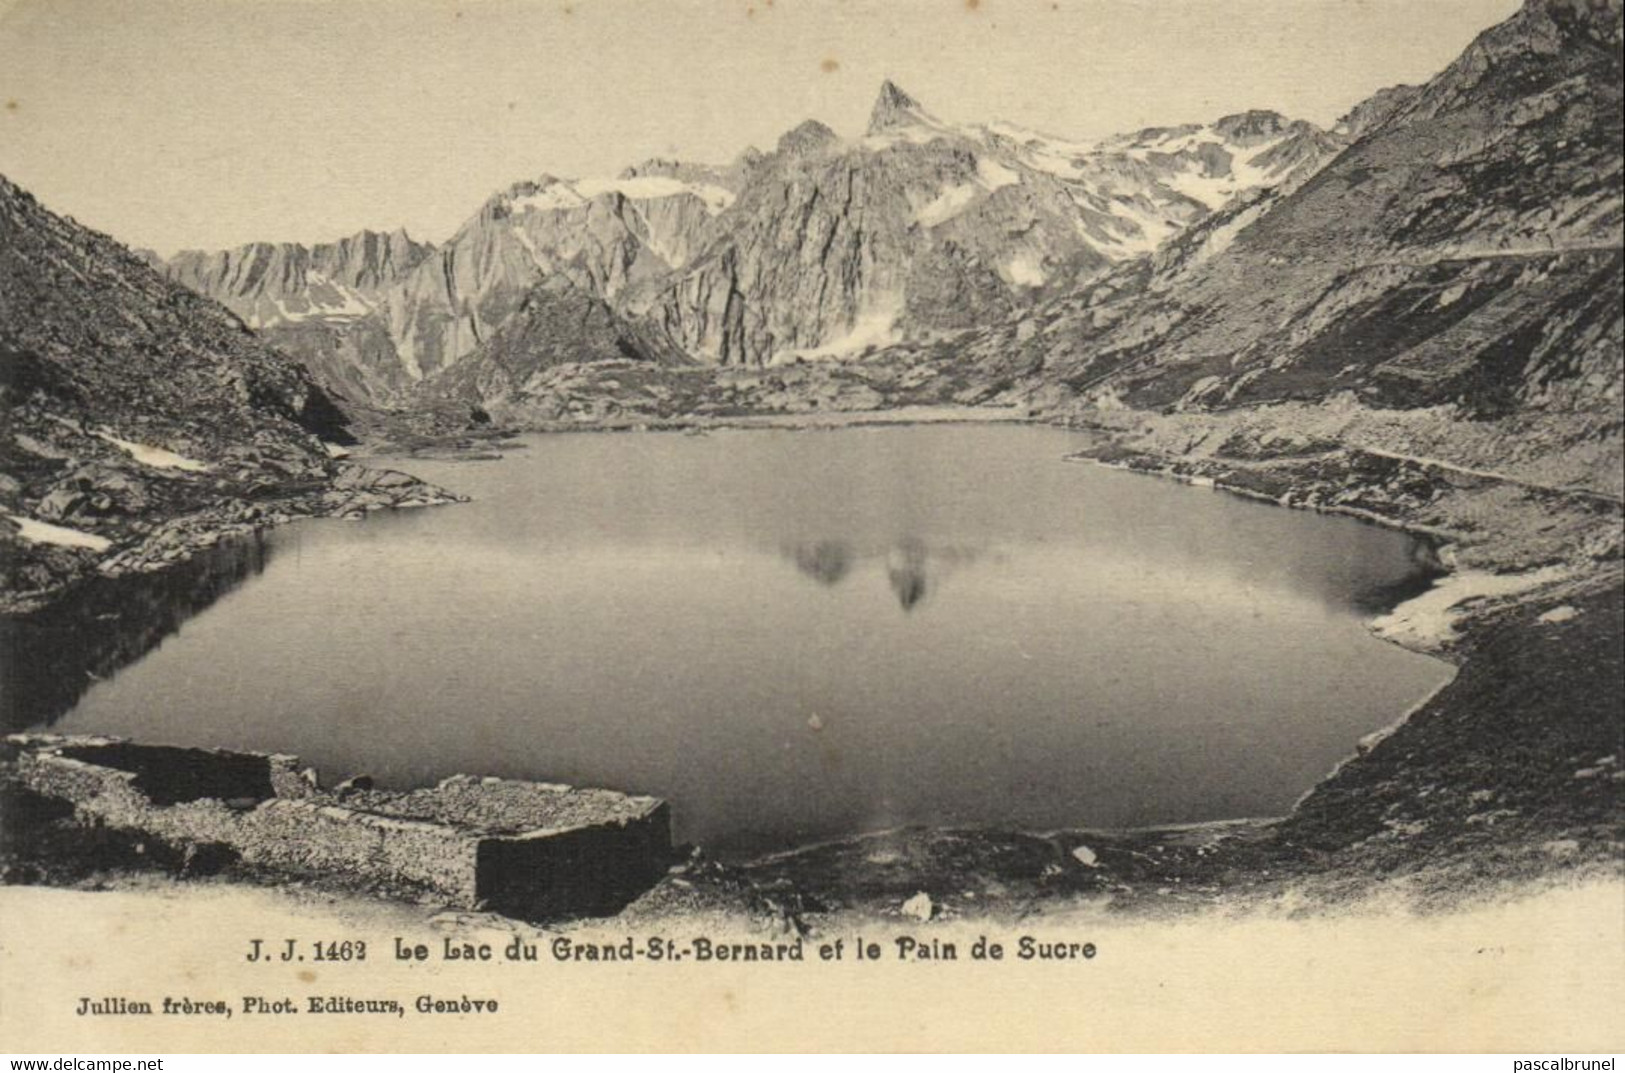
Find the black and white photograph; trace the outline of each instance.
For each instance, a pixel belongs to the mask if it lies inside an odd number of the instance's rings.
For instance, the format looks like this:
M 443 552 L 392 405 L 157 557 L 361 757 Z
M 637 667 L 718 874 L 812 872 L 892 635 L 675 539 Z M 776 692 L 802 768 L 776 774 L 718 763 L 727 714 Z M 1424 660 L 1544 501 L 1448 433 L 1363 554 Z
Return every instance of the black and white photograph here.
M 1621 0 L 0 0 L 0 1048 L 19 1054 L 663 1051 L 1486 1052 L 1581 1056 L 1625 1049 L 1625 236 Z

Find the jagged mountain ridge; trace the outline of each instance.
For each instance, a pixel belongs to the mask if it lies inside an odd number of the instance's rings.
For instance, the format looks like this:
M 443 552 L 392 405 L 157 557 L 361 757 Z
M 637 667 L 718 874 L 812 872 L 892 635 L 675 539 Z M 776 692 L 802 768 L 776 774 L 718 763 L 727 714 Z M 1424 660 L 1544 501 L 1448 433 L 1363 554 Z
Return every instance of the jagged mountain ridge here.
M 701 360 L 723 364 L 766 364 L 792 357 L 850 357 L 901 338 L 958 331 L 1025 305 L 1050 289 L 1064 289 L 1120 261 L 1137 258 L 1235 195 L 1255 187 L 1298 182 L 1341 147 L 1332 135 L 1269 113 L 1251 113 L 1181 130 L 1183 145 L 1155 140 L 1159 132 L 1079 146 L 1008 126 L 963 127 L 942 122 L 896 85 L 884 83 L 863 137 L 847 141 L 813 120 L 785 134 L 774 151 L 759 158 L 708 248 L 668 280 L 662 294 L 628 311 L 652 317 L 680 348 Z
M 496 195 L 428 260 L 387 295 L 384 308 L 389 334 L 412 380 L 420 380 L 472 353 L 512 315 L 535 284 L 555 274 L 571 281 L 586 299 L 618 304 L 629 292 L 680 265 L 730 202 L 743 165 L 717 169 L 655 161 L 626 170 L 613 180 L 568 181 L 550 177 L 519 183 Z
M 686 269 L 673 278 L 652 305 L 651 314 L 684 351 L 721 365 L 765 364 L 788 355 L 848 356 L 895 340 L 900 323 L 951 329 L 1011 310 L 1018 289 L 1044 282 L 1043 259 L 1082 258 L 1081 270 L 1097 269 L 1106 261 L 1083 242 L 1080 225 L 1054 197 L 1032 209 L 1007 190 L 1022 178 L 962 134 L 939 123 L 890 83 L 883 88 L 866 136 L 852 143 L 811 121 L 788 133 L 755 168 L 721 235 Z M 1018 246 L 1007 241 L 1013 233 L 1026 239 Z
M 359 316 L 373 309 L 378 293 L 404 276 L 434 250 L 432 245 L 415 241 L 402 229 L 387 235 L 365 230 L 336 242 L 307 247 L 291 243 L 260 243 L 213 253 L 194 250 L 181 251 L 167 262 L 172 277 L 195 290 L 221 293 L 250 327 L 258 329 L 272 323 L 328 316 Z
M 270 342 L 300 356 L 320 377 L 356 398 L 385 398 L 410 386 L 411 379 L 374 314 L 383 306 L 385 292 L 433 253 L 433 245 L 416 242 L 402 230 L 387 234 L 365 230 L 335 242 L 308 247 L 291 243 L 258 243 L 223 251 L 184 250 L 163 264 L 169 277 L 224 304 Z
M 732 196 L 730 171 L 655 159 L 625 170 L 616 180 L 571 182 L 549 177 L 518 183 L 495 195 L 441 247 L 414 241 L 401 230 L 386 236 L 369 231 L 326 245 L 256 244 L 218 252 L 184 251 L 163 264 L 170 277 L 220 301 L 270 341 L 301 358 L 324 378 L 359 399 L 398 403 L 409 400 L 416 384 L 481 346 L 517 310 L 538 282 L 556 275 L 574 284 L 588 316 L 600 301 L 683 262 L 695 240 Z M 623 325 L 614 329 L 632 338 L 638 333 Z
M 884 84 L 863 137 L 845 140 L 814 120 L 787 132 L 771 154 L 748 150 L 726 167 L 657 160 L 628 168 L 613 179 L 567 181 L 544 175 L 495 194 L 450 240 L 436 248 L 416 245 L 363 286 L 335 273 L 280 268 L 320 261 L 315 252 L 183 254 L 169 262 L 172 275 L 231 306 L 250 323 L 357 396 L 399 402 L 411 386 L 479 351 L 543 279 L 560 275 L 625 321 L 613 334 L 648 342 L 646 357 L 682 356 L 723 364 L 762 364 L 795 356 L 853 356 L 906 335 L 952 332 L 1008 314 L 1041 295 L 1153 251 L 1162 241 L 1253 186 L 1297 183 L 1340 147 L 1335 136 L 1270 113 L 1245 113 L 1210 125 L 1150 131 L 1091 145 L 1074 144 L 1005 125 L 962 127 L 940 122 L 897 86 Z

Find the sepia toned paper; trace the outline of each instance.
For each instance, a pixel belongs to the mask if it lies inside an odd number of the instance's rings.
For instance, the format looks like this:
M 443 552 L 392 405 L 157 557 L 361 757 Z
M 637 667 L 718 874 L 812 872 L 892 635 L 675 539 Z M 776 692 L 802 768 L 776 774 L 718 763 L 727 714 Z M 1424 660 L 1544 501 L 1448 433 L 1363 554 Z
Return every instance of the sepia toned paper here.
M 0 301 L 5 387 L 6 830 L 0 905 L 0 1037 L 11 1054 L 246 1052 L 898 1051 L 1597 1052 L 1620 1050 L 1625 988 L 1625 890 L 1620 877 L 1620 422 L 1620 253 L 1618 0 L 1238 0 L 1209 4 L 1081 0 L 403 2 L 0 0 L 0 157 L 7 243 Z M 581 752 L 624 749 L 647 779 L 574 790 Z M 1067 513 L 1065 476 L 1027 476 L 1016 451 L 1072 474 L 1090 507 Z M 297 566 L 358 605 L 270 584 Z M 464 515 L 438 538 L 382 518 Z M 194 351 L 252 380 L 194 378 Z M 547 500 L 505 511 L 504 479 Z M 673 694 L 671 709 L 635 710 L 637 688 Z M 339 760 L 286 757 L 297 734 Z M 782 725 L 784 761 L 750 723 Z M 701 718 L 748 709 L 733 733 Z

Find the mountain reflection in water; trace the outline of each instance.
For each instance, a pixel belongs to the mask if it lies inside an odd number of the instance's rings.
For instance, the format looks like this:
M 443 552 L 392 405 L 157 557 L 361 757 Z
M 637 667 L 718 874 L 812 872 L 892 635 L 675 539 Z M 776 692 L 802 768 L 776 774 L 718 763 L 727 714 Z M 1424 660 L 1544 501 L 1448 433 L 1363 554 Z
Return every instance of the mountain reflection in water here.
M 802 573 L 826 585 L 832 585 L 842 580 L 850 571 L 855 556 L 850 544 L 844 541 L 827 540 L 814 543 L 797 545 L 786 550 L 786 554 Z
M 954 546 L 932 546 L 918 538 L 904 537 L 888 548 L 859 551 L 852 541 L 829 539 L 786 546 L 781 552 L 803 574 L 825 585 L 832 586 L 843 580 L 858 566 L 870 560 L 883 564 L 887 580 L 904 612 L 911 611 L 934 591 L 948 573 L 959 566 L 973 561 L 982 554 L 979 550 Z
M 187 621 L 251 578 L 263 572 L 271 557 L 271 548 L 263 533 L 223 541 L 186 561 L 160 571 L 117 578 L 94 578 L 51 606 L 34 613 L 0 617 L 0 722 L 8 732 L 41 723 L 49 725 L 71 710 L 91 687 L 155 649 Z

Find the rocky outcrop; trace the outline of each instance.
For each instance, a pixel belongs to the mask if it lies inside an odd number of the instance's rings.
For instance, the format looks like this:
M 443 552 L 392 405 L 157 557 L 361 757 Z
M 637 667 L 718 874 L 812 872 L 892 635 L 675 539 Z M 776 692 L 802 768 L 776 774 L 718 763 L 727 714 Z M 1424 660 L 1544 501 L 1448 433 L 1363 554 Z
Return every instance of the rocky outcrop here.
M 389 294 L 381 314 L 409 376 L 416 381 L 452 365 L 476 350 L 519 310 L 536 284 L 556 276 L 571 289 L 556 292 L 556 305 L 569 293 L 577 295 L 584 316 L 597 304 L 618 299 L 638 285 L 667 271 L 691 241 L 686 230 L 701 226 L 730 195 L 720 187 L 710 194 L 668 176 L 643 175 L 603 184 L 571 183 L 551 178 L 517 184 L 488 201 L 437 253 Z M 651 214 L 665 229 L 650 223 Z
M 683 356 L 662 346 L 660 338 L 642 334 L 608 305 L 559 274 L 536 282 L 522 297 L 519 305 L 472 354 L 423 381 L 418 390 L 419 398 L 462 401 L 500 412 L 531 388 L 539 375 L 560 365 L 623 361 L 646 361 L 658 356 L 679 364 Z
M 1358 140 L 1371 130 L 1381 126 L 1391 115 L 1415 96 L 1420 87 L 1412 85 L 1401 84 L 1383 89 L 1358 104 L 1341 118 L 1334 127 L 1334 131 L 1351 142 Z
M 311 246 L 259 243 L 218 252 L 182 251 L 165 264 L 169 277 L 228 306 L 253 328 L 320 317 L 357 317 L 371 310 L 382 292 L 430 255 L 434 247 L 412 240 L 403 229 L 390 234 L 364 231 L 334 243 Z
M 889 79 L 882 82 L 876 101 L 871 109 L 867 131 L 868 135 L 882 135 L 889 131 L 929 125 L 941 126 L 918 101 Z

